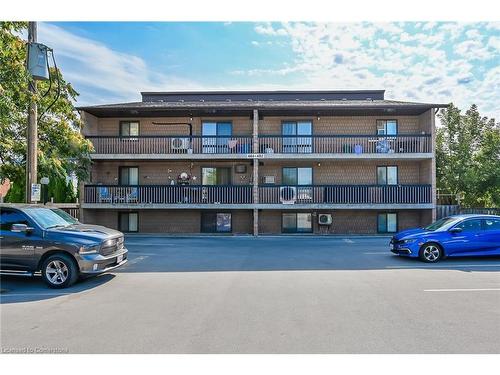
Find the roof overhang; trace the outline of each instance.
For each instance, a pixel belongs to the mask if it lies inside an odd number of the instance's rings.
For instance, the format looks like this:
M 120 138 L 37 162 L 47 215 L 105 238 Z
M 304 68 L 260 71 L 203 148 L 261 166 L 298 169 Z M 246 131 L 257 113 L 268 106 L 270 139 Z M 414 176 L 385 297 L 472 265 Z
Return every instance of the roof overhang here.
M 365 103 L 361 105 L 337 105 L 333 106 L 325 105 L 287 105 L 250 105 L 240 106 L 236 104 L 219 105 L 201 105 L 197 103 L 193 105 L 158 106 L 146 106 L 140 105 L 108 106 L 98 106 L 78 107 L 77 109 L 91 114 L 97 117 L 109 118 L 114 117 L 200 117 L 233 116 L 252 117 L 254 109 L 259 110 L 259 117 L 274 116 L 353 116 L 374 115 L 385 116 L 408 115 L 419 115 L 431 109 L 447 108 L 448 104 L 433 104 L 385 105 Z

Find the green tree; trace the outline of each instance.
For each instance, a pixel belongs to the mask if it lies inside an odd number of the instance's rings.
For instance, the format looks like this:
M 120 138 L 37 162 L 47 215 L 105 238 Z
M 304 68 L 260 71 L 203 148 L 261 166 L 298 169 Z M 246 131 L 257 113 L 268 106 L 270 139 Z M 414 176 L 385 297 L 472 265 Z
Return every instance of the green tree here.
M 26 154 L 27 143 L 26 138 L 28 104 L 32 99 L 37 103 L 39 116 L 38 131 L 38 173 L 37 180 L 45 176 L 50 177 L 49 192 L 69 192 L 66 186 L 62 187 L 61 180 L 65 185 L 66 177 L 73 174 L 81 180 L 87 177 L 90 160 L 89 154 L 92 146 L 80 133 L 81 121 L 74 105 L 78 94 L 69 83 L 65 82 L 60 71 L 51 67 L 52 81 L 38 81 L 38 90 L 34 95 L 27 90 L 30 78 L 26 68 L 27 45 L 20 35 L 27 30 L 27 22 L 0 22 L 0 182 L 7 178 L 13 183 L 6 200 L 13 202 L 24 201 Z M 52 102 L 55 103 L 47 110 Z M 71 199 L 75 198 L 73 193 Z
M 463 205 L 471 207 L 500 207 L 500 124 L 489 118 L 480 116 L 476 105 L 472 105 L 464 114 L 451 103 L 450 107 L 440 112 L 441 126 L 437 128 L 436 143 L 436 157 L 437 187 L 442 190 L 454 194 L 460 194 L 463 198 Z

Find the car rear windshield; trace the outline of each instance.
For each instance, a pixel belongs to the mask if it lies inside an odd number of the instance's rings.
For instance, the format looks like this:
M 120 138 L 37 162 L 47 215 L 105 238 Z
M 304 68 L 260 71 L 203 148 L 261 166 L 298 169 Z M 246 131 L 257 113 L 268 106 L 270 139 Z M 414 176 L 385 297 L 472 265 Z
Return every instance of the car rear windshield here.
M 56 227 L 65 227 L 71 224 L 63 218 L 52 210 L 47 208 L 31 208 L 25 212 L 36 221 L 38 225 L 45 229 Z
M 441 219 L 440 219 L 424 228 L 425 229 L 430 231 L 434 231 L 443 227 L 457 220 L 455 219 L 457 218 L 450 217 L 446 217 Z

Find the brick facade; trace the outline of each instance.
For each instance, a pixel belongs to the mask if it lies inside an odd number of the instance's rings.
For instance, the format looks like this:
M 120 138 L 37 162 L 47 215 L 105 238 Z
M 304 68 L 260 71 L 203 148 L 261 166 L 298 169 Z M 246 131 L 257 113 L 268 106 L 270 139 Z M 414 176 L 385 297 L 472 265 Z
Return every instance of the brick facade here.
M 259 229 L 259 233 L 264 234 L 272 234 L 281 233 L 281 221 L 282 213 L 293 212 L 304 212 L 312 214 L 312 226 L 314 234 L 377 234 L 377 213 L 390 212 L 398 213 L 398 230 L 421 226 L 428 224 L 431 210 L 393 210 L 389 211 L 381 210 L 299 210 L 295 211 L 287 210 L 261 210 L 259 218 L 260 225 Z M 331 214 L 333 219 L 331 225 L 318 225 L 318 214 Z
M 231 200 L 230 210 L 195 206 L 204 202 L 189 202 L 185 208 L 177 207 L 170 201 L 159 208 L 138 206 L 140 233 L 200 233 L 202 213 L 215 209 L 219 212 L 232 212 L 232 233 L 274 234 L 282 232 L 282 212 L 293 212 L 293 208 L 279 209 L 274 204 L 286 203 L 276 199 L 269 206 L 260 195 L 265 176 L 273 176 L 275 185 L 282 184 L 282 167 L 311 167 L 313 172 L 312 185 L 349 185 L 360 186 L 377 184 L 377 166 L 398 166 L 398 185 L 411 185 L 410 196 L 414 191 L 427 192 L 425 200 L 414 201 L 407 199 L 391 211 L 389 205 L 367 200 L 353 209 L 349 203 L 343 206 L 321 197 L 324 190 L 314 189 L 314 200 L 318 205 L 311 204 L 311 209 L 299 211 L 312 213 L 314 234 L 377 234 L 377 212 L 398 212 L 398 229 L 424 225 L 432 221 L 435 216 L 435 209 L 430 208 L 435 202 L 435 158 L 433 153 L 435 140 L 434 110 L 441 105 L 387 101 L 381 106 L 380 101 L 384 102 L 382 91 L 373 90 L 369 92 L 277 93 L 258 93 L 242 102 L 237 99 L 248 94 L 226 93 L 161 93 L 161 99 L 153 100 L 159 93 L 151 93 L 145 96 L 147 103 L 133 103 L 129 106 L 114 105 L 106 108 L 88 107 L 81 112 L 84 125 L 82 133 L 87 136 L 102 136 L 115 138 L 118 145 L 124 140 L 120 136 L 120 121 L 139 121 L 139 134 L 144 140 L 159 139 L 158 145 L 168 141 L 155 136 L 193 136 L 202 152 L 192 146 L 183 154 L 178 156 L 164 148 L 151 157 L 141 149 L 129 157 L 126 150 L 118 147 L 94 160 L 88 185 L 118 185 L 120 167 L 139 167 L 139 185 L 156 185 L 161 186 L 175 184 L 179 175 L 184 172 L 192 176 L 191 185 L 202 185 L 202 167 L 231 168 L 231 185 L 253 186 L 251 202 L 239 207 L 237 202 Z M 202 123 L 206 122 L 232 122 L 232 136 L 245 136 L 243 143 L 251 147 L 246 151 L 239 151 L 231 155 L 203 154 Z M 320 159 L 299 153 L 286 155 L 280 137 L 264 137 L 270 135 L 277 136 L 281 134 L 283 121 L 308 120 L 312 122 L 312 136 L 318 136 L 310 153 L 324 153 Z M 115 228 L 125 199 L 119 197 L 117 206 L 115 200 L 107 209 L 83 208 L 82 216 L 86 222 L 93 222 Z M 378 149 L 377 120 L 397 120 L 397 136 L 407 136 L 387 141 L 397 145 L 383 154 Z M 322 213 L 333 214 L 333 224 L 326 226 L 318 225 L 317 216 Z M 237 173 L 236 168 L 244 165 L 244 172 Z M 351 146 L 362 148 L 362 152 L 351 150 Z M 321 114 L 317 106 L 328 107 Z M 85 203 L 85 194 L 82 188 L 80 197 Z M 400 199 L 391 194 L 390 202 Z M 185 103 L 190 94 L 194 101 Z M 307 100 L 314 102 L 314 106 L 308 107 Z M 337 208 L 330 210 L 324 209 L 325 205 Z M 301 202 L 301 209 L 310 203 Z M 303 98 L 291 99 L 294 94 Z M 429 196 L 432 187 L 432 205 Z M 282 191 L 265 187 L 269 191 Z M 216 200 L 214 204 L 220 204 L 223 200 Z M 94 186 L 92 192 L 100 189 Z
M 138 218 L 139 232 L 146 233 L 174 233 L 178 234 L 187 233 L 201 233 L 201 215 L 202 211 L 198 210 L 185 209 L 181 210 L 159 210 L 150 209 L 146 210 L 85 210 L 85 221 L 112 228 L 119 229 L 118 224 L 118 220 L 119 212 L 138 212 Z M 211 212 L 230 212 L 232 216 L 232 234 L 251 234 L 253 230 L 253 218 L 251 210 L 221 210 L 217 211 L 211 210 Z

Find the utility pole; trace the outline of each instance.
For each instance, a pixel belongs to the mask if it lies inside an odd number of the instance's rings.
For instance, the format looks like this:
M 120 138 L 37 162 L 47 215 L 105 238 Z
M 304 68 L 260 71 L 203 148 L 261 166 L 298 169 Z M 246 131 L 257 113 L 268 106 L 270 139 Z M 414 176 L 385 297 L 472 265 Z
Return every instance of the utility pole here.
M 37 120 L 37 103 L 31 98 L 28 111 L 27 142 L 26 174 L 26 202 L 31 204 L 31 185 L 37 182 L 37 153 L 38 143 Z M 37 22 L 29 22 L 28 31 L 28 42 L 31 43 L 37 42 Z M 35 79 L 30 79 L 29 88 L 30 93 L 36 94 L 37 88 L 37 84 Z

